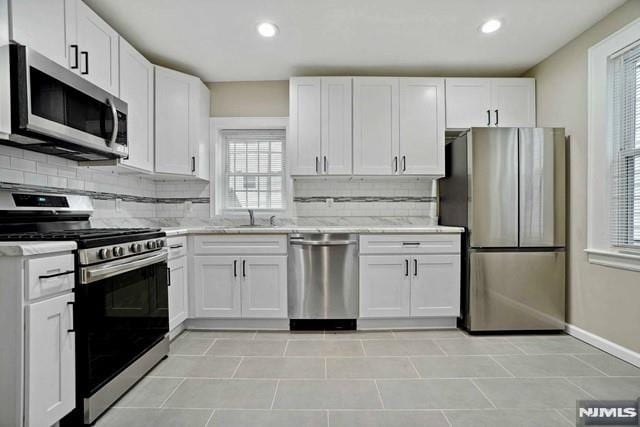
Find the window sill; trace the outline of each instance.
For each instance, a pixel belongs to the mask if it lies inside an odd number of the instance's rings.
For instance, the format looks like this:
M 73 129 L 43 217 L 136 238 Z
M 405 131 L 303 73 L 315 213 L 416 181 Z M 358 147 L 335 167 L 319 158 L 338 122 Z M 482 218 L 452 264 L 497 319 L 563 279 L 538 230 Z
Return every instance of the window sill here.
M 585 251 L 588 256 L 588 260 L 590 263 L 608 267 L 634 271 L 640 271 L 640 251 L 636 254 L 619 252 L 612 250 L 586 249 Z

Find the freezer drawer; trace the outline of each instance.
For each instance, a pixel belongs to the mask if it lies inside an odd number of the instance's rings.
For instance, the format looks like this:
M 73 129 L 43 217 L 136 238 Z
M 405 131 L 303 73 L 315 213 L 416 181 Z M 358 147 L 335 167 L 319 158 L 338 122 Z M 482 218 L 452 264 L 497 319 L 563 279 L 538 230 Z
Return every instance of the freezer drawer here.
M 548 330 L 563 329 L 565 320 L 565 250 L 541 252 L 485 252 L 472 250 L 469 254 L 469 272 L 468 305 L 464 321 L 467 328 L 472 331 Z

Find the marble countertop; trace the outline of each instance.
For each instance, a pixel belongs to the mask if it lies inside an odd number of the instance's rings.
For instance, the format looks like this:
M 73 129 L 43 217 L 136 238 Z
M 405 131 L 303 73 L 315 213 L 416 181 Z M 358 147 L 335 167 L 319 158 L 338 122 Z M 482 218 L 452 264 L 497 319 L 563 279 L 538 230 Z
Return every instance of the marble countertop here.
M 73 241 L 23 241 L 21 242 L 0 242 L 0 256 L 30 256 L 51 253 L 72 251 L 76 249 L 78 245 Z
M 190 234 L 278 234 L 301 233 L 339 233 L 382 234 L 386 233 L 393 234 L 399 233 L 403 234 L 408 233 L 424 234 L 439 233 L 448 233 L 458 234 L 464 232 L 464 229 L 460 227 L 438 226 L 424 226 L 412 225 L 404 226 L 394 225 L 382 226 L 378 225 L 374 226 L 323 226 L 319 225 L 315 226 L 287 225 L 289 226 L 258 226 L 254 227 L 220 226 L 180 227 L 171 227 L 161 228 L 166 232 L 168 237 Z

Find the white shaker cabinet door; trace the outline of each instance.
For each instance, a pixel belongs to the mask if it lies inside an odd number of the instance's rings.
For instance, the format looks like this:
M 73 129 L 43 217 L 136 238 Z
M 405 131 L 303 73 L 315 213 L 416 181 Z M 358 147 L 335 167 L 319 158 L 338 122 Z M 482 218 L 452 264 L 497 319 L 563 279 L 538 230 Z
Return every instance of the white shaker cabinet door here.
M 287 318 L 287 256 L 250 256 L 242 259 L 239 267 L 242 284 L 242 318 Z
M 169 261 L 169 272 L 170 276 L 169 280 L 170 284 L 169 289 L 169 329 L 172 330 L 183 322 L 188 317 L 187 262 L 187 257 L 183 256 Z
M 381 256 L 360 256 L 360 317 L 365 318 L 398 317 L 408 317 L 410 313 L 410 292 L 409 257 L 402 256 L 385 255 Z
M 80 53 L 79 58 L 79 72 L 89 81 L 114 95 L 118 96 L 119 64 L 119 58 L 118 51 L 119 37 L 118 33 L 93 11 L 83 1 L 77 1 L 77 36 Z
M 125 165 L 153 173 L 154 163 L 154 78 L 153 65 L 121 37 L 119 41 L 120 93 L 120 98 L 127 102 L 128 108 L 127 117 L 129 158 L 122 161 Z
M 194 92 L 191 88 L 193 77 L 168 69 L 156 66 L 155 73 L 155 171 L 161 173 L 184 175 L 191 175 L 192 165 L 190 139 L 192 135 L 190 118 L 191 110 L 194 104 L 192 98 Z
M 29 305 L 26 309 L 26 365 L 25 370 L 26 396 L 25 409 L 27 426 L 50 426 L 57 422 L 75 407 L 75 337 L 73 331 L 73 294 L 66 294 Z
M 352 175 L 352 77 L 322 77 L 321 82 L 321 128 L 322 150 L 321 168 L 323 174 L 332 175 Z
M 400 173 L 404 175 L 444 175 L 444 148 L 445 112 L 444 79 L 438 78 L 400 78 Z
M 411 317 L 429 316 L 433 317 L 446 316 L 460 316 L 460 255 L 417 255 L 412 257 L 410 264 L 411 288 Z
M 472 127 L 488 127 L 492 125 L 491 99 L 491 86 L 490 79 L 480 78 L 446 78 L 446 127 L 454 129 L 464 129 Z
M 11 39 L 36 51 L 66 68 L 77 69 L 79 52 L 76 43 L 76 0 L 13 0 L 11 4 L 11 14 L 12 30 Z
M 321 174 L 321 77 L 297 77 L 290 80 L 290 122 L 288 146 L 290 167 L 290 174 L 295 176 L 316 175 Z
M 535 79 L 529 78 L 496 78 L 491 80 L 492 107 L 493 121 L 492 125 L 502 127 L 536 127 L 536 121 Z
M 356 77 L 353 81 L 353 161 L 354 175 L 390 175 L 397 174 L 399 170 L 398 150 L 399 146 L 399 111 L 398 78 L 384 77 Z
M 194 265 L 194 293 L 192 297 L 196 317 L 212 318 L 225 317 L 241 317 L 241 282 L 239 278 L 239 259 L 235 257 L 223 256 L 196 256 L 193 261 Z

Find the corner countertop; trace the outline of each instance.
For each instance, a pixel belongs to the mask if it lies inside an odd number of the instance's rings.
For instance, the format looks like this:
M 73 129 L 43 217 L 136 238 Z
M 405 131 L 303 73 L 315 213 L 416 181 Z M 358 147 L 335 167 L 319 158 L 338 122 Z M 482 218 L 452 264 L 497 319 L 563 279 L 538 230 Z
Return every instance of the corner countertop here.
M 74 241 L 19 241 L 13 242 L 9 241 L 7 242 L 0 242 L 0 256 L 28 256 L 60 252 L 66 252 L 75 250 L 78 247 Z
M 332 233 L 391 234 L 431 234 L 438 233 L 459 234 L 464 232 L 464 228 L 459 227 L 439 226 L 420 226 L 414 225 L 402 226 L 398 225 L 380 226 L 303 226 L 290 225 L 286 226 L 257 226 L 253 227 L 221 226 L 179 227 L 170 227 L 162 228 L 166 233 L 168 237 L 172 237 L 190 234 L 279 234 L 302 233 Z

